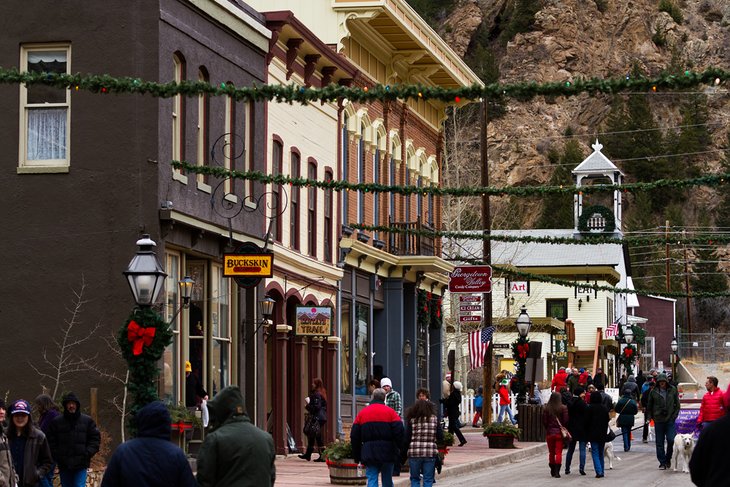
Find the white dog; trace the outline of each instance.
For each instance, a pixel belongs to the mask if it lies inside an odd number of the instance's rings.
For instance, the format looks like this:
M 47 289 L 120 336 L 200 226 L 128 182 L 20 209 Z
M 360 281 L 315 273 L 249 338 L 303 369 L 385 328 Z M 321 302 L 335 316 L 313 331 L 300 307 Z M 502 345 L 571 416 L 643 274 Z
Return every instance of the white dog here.
M 689 463 L 694 447 L 695 442 L 692 434 L 676 434 L 673 447 L 674 449 L 674 471 L 677 472 L 680 458 L 682 459 L 683 463 L 682 472 L 689 473 Z
M 613 469 L 613 459 L 621 461 L 621 458 L 615 455 L 613 442 L 606 442 L 604 446 L 604 461 L 608 469 Z

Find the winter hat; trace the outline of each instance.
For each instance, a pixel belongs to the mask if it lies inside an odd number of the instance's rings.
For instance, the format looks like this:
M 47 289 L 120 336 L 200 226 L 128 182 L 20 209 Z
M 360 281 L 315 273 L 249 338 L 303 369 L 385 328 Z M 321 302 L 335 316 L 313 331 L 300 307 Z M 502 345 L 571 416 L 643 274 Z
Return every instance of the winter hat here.
M 585 372 L 585 368 L 580 368 L 579 371 L 580 373 L 584 373 Z
M 380 387 L 383 388 L 386 386 L 390 386 L 392 389 L 392 382 L 389 378 L 385 377 L 380 380 Z
M 10 410 L 10 415 L 19 414 L 25 414 L 30 416 L 31 412 L 31 408 L 29 403 L 22 399 L 16 401 L 11 405 Z
M 574 395 L 579 396 L 585 392 L 584 388 L 579 386 L 574 388 Z
M 463 387 L 462 383 L 458 381 L 455 381 L 453 384 L 454 388 L 457 390 L 461 391 Z
M 185 363 L 185 372 L 192 372 L 192 369 L 191 362 L 187 361 Z
M 501 381 L 501 385 L 507 386 L 508 384 L 508 380 L 506 378 Z
M 565 367 L 561 367 L 560 366 L 559 371 L 565 371 Z
M 656 380 L 657 383 L 663 381 L 667 382 L 667 375 L 663 373 L 657 375 Z

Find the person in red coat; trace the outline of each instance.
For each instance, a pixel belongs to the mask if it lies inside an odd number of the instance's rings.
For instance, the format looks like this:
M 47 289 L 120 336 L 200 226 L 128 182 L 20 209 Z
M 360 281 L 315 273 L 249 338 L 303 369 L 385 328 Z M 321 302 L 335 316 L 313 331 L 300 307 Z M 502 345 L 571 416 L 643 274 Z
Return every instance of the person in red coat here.
M 569 420 L 568 409 L 562 402 L 561 394 L 553 391 L 546 406 L 544 407 L 542 415 L 542 421 L 546 431 L 546 440 L 549 452 L 549 464 L 552 477 L 561 478 L 560 473 L 562 462 L 563 437 L 562 435 L 561 426 L 566 427 Z
M 726 412 L 723 399 L 723 393 L 718 387 L 718 379 L 713 376 L 708 376 L 705 384 L 707 391 L 703 396 L 699 414 L 697 420 L 699 427 L 704 428 L 707 424 L 724 416 Z
M 562 388 L 567 388 L 567 375 L 565 367 L 560 367 L 559 371 L 554 375 L 551 385 L 551 390 L 554 392 L 561 392 Z
M 503 379 L 500 384 L 498 392 L 499 396 L 499 412 L 497 421 L 501 423 L 506 412 L 511 422 L 515 425 L 515 421 L 512 413 L 511 404 L 508 388 L 509 381 L 507 379 Z

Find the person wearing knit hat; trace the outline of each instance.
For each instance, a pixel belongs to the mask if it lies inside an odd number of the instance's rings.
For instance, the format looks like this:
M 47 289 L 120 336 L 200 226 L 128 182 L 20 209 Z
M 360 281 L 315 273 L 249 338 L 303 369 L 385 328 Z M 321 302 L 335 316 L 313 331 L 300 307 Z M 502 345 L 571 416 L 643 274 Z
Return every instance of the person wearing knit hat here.
M 395 410 L 398 415 L 402 417 L 402 401 L 400 393 L 399 393 L 393 389 L 391 379 L 387 377 L 383 377 L 380 382 L 381 388 L 386 391 L 385 404 Z
M 499 402 L 499 410 L 497 422 L 501 423 L 503 421 L 503 417 L 505 413 L 507 414 L 511 423 L 515 424 L 511 406 L 511 401 L 509 395 L 509 382 L 506 378 L 502 380 L 498 388 Z
M 12 404 L 9 409 L 10 419 L 7 433 L 10 453 L 12 458 L 13 468 L 18 479 L 18 486 L 24 487 L 37 485 L 43 477 L 47 475 L 53 463 L 49 443 L 44 433 L 33 425 L 30 402 L 20 399 Z
M 676 434 L 676 426 L 675 421 L 679 413 L 680 408 L 678 392 L 676 388 L 669 383 L 666 375 L 662 373 L 657 376 L 657 386 L 649 393 L 645 415 L 649 420 L 653 419 L 655 428 L 657 458 L 660 464 L 658 468 L 665 470 L 670 467 L 672 458 L 674 441 Z

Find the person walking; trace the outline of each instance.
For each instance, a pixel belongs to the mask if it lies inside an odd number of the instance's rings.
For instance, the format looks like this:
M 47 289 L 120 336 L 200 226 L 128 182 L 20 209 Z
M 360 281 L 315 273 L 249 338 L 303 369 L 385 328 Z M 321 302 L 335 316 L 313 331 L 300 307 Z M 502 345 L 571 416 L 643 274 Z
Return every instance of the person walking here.
M 542 421 L 546 431 L 546 440 L 548 448 L 549 463 L 551 476 L 556 478 L 560 478 L 560 470 L 562 466 L 562 456 L 563 442 L 562 427 L 567 425 L 569 421 L 568 409 L 562 402 L 561 394 L 553 392 L 544 408 L 542 416 Z
M 477 391 L 474 398 L 474 406 L 475 412 L 472 423 L 472 427 L 477 428 L 478 426 L 478 421 L 482 420 L 483 396 L 483 388 L 484 387 L 480 386 Z M 503 382 L 507 382 L 505 379 Z
M 618 416 L 616 424 L 621 428 L 623 440 L 624 451 L 626 452 L 630 451 L 631 445 L 631 433 L 635 420 L 635 416 L 638 412 L 638 405 L 629 389 L 625 388 L 622 396 L 617 403 L 615 409 L 618 414 Z
M 196 409 L 201 405 L 203 400 L 207 401 L 209 397 L 207 392 L 203 387 L 199 377 L 199 371 L 193 372 L 191 361 L 185 361 L 185 404 L 187 408 Z
M 579 372 L 577 368 L 568 369 L 566 369 L 566 373 L 568 373 L 568 376 L 566 382 L 567 387 L 572 396 L 575 389 L 579 384 Z
M 423 480 L 422 487 L 431 487 L 434 483 L 436 458 L 438 454 L 437 441 L 443 441 L 443 431 L 439 424 L 434 405 L 429 400 L 419 399 L 406 411 L 406 425 L 404 446 L 403 450 L 409 461 L 411 487 L 421 487 L 421 476 Z
M 0 422 L 0 487 L 16 487 L 15 475 L 15 471 L 12 460 L 9 445 L 4 426 Z
M 455 381 L 452 385 L 451 391 L 445 402 L 448 420 L 448 431 L 456 436 L 459 440 L 459 448 L 468 442 L 460 431 L 460 407 L 462 399 L 461 392 L 463 387 L 461 382 Z
M 593 377 L 593 385 L 599 390 L 605 389 L 608 385 L 608 379 L 607 375 L 603 372 L 602 368 L 598 367 L 594 376 Z
M 351 441 L 353 456 L 356 463 L 364 465 L 368 482 L 368 487 L 378 487 L 378 476 L 381 477 L 383 487 L 393 487 L 392 475 L 394 464 L 400 460 L 399 449 L 403 442 L 404 434 L 404 428 L 400 416 L 391 408 L 385 405 L 386 392 L 381 387 L 373 391 L 370 404 L 360 411 L 353 422 L 351 433 Z
M 677 389 L 669 384 L 665 374 L 659 374 L 657 377 L 657 385 L 648 396 L 647 414 L 649 418 L 654 420 L 656 443 L 656 453 L 660 469 L 664 470 L 671 467 L 671 463 L 673 452 L 673 445 L 676 434 L 676 426 L 675 421 L 679 413 L 680 406 Z
M 501 423 L 503 420 L 504 414 L 506 413 L 511 423 L 515 425 L 515 422 L 512 411 L 511 406 L 511 401 L 509 396 L 508 385 L 508 379 L 503 379 L 500 385 L 498 390 L 499 400 L 499 412 L 497 421 Z
M 63 413 L 54 419 L 49 426 L 48 440 L 53 458 L 57 463 L 62 487 L 86 487 L 87 470 L 92 457 L 99 451 L 101 436 L 93 419 L 88 415 L 81 413 L 80 401 L 74 392 L 70 392 L 62 398 Z
M 325 460 L 321 453 L 324 446 L 322 436 L 322 430 L 327 420 L 327 392 L 321 379 L 315 378 L 312 383 L 309 396 L 305 399 L 306 403 L 305 408 L 309 415 L 305 424 L 305 433 L 307 436 L 307 448 L 305 453 L 298 455 L 300 458 L 309 461 L 316 445 L 319 446 L 319 456 L 314 462 L 324 462 Z
M 185 454 L 181 449 L 170 441 L 171 431 L 171 416 L 165 404 L 159 401 L 154 401 L 141 408 L 134 417 L 137 430 L 136 437 L 118 446 L 114 452 L 106 467 L 100 487 L 197 487 L 197 483 Z
M 584 368 L 579 369 L 579 371 L 580 375 L 579 376 L 579 384 L 577 384 L 585 389 L 583 390 L 587 389 L 588 385 L 592 384 L 592 378 L 590 374 L 590 371 Z
M 580 385 L 574 390 L 574 395 L 568 406 L 568 424 L 566 426 L 571 434 L 571 440 L 569 443 L 565 460 L 565 474 L 570 474 L 570 469 L 576 445 L 579 447 L 579 473 L 585 476 L 586 452 L 587 442 L 586 438 L 585 421 L 585 416 L 588 405 L 584 401 L 585 391 Z
M 31 406 L 27 401 L 20 399 L 12 404 L 9 410 L 10 418 L 8 430 L 8 442 L 14 470 L 18 480 L 17 487 L 36 487 L 47 474 L 53 463 L 51 452 L 46 436 L 42 431 L 33 425 L 31 414 Z M 12 487 L 15 481 L 10 481 Z
M 702 430 L 707 424 L 724 416 L 726 412 L 723 400 L 723 393 L 718 387 L 718 378 L 713 376 L 708 376 L 705 385 L 707 392 L 703 395 L 699 414 L 697 420 L 698 425 Z
M 648 405 L 648 399 L 649 395 L 655 386 L 655 382 L 654 377 L 650 375 L 646 380 L 642 388 L 642 392 L 639 404 L 644 415 L 644 421 L 642 433 L 642 443 L 648 443 L 648 433 L 649 429 L 650 421 L 646 412 L 646 409 Z
M 726 414 L 718 419 L 709 423 L 701 432 L 691 457 L 689 465 L 691 480 L 697 487 L 714 487 L 727 485 L 728 479 L 727 452 L 728 440 L 730 436 L 730 415 Z
M 402 405 L 402 401 L 400 393 L 394 390 L 392 386 L 392 382 L 390 378 L 386 377 L 381 379 L 381 387 L 386 393 L 385 404 L 390 407 L 401 417 L 403 412 Z
M 640 389 L 637 383 L 634 375 L 629 375 L 627 380 L 620 389 L 622 396 L 625 391 L 628 390 L 632 398 L 637 402 L 640 398 Z
M 585 416 L 585 421 L 586 439 L 590 442 L 592 459 L 597 478 L 603 478 L 605 470 L 604 465 L 604 447 L 608 430 L 609 412 L 603 403 L 601 394 L 594 392 L 590 398 L 590 403 L 587 408 Z
M 52 421 L 60 415 L 59 409 L 52 397 L 46 394 L 41 394 L 36 397 L 34 402 L 39 415 L 38 427 L 39 427 L 47 437 Z M 40 487 L 53 487 L 53 481 L 56 464 L 54 463 L 45 477 L 41 478 Z
M 551 383 L 551 390 L 554 392 L 560 392 L 562 389 L 567 387 L 567 375 L 565 367 L 560 367 L 558 372 L 554 376 Z
M 246 414 L 243 397 L 238 386 L 227 386 L 215 395 L 213 399 L 207 404 L 210 415 L 209 428 L 197 457 L 197 480 L 200 487 L 273 487 L 276 478 L 275 461 L 276 455 L 273 438 L 270 434 L 253 425 Z

